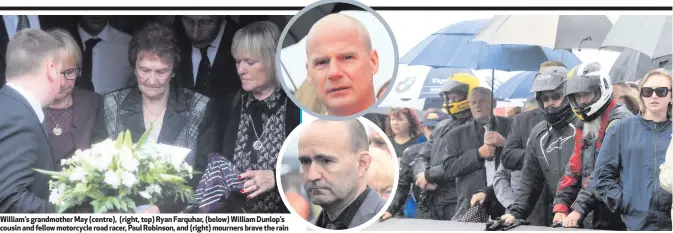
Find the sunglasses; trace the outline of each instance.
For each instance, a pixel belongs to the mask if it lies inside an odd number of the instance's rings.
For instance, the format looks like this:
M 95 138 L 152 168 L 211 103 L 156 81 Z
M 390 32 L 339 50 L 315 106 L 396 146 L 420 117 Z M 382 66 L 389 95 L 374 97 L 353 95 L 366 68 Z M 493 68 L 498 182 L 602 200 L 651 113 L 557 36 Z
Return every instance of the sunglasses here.
M 643 97 L 647 97 L 648 98 L 652 96 L 654 92 L 659 97 L 666 97 L 671 89 L 666 87 L 659 87 L 655 88 L 649 87 L 643 87 L 640 92 Z
M 558 92 L 553 92 L 555 93 L 548 94 L 544 94 L 538 97 L 540 101 L 545 102 L 549 101 L 550 99 L 554 101 L 556 101 L 560 100 L 563 96 L 563 94 Z

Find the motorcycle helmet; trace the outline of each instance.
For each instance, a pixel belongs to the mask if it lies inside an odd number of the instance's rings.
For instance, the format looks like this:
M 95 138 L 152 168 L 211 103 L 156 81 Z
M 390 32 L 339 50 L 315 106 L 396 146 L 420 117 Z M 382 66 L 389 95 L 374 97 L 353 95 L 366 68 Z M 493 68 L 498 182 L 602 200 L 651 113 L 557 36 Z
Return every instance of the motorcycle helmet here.
M 601 72 L 601 65 L 595 62 L 578 65 L 568 72 L 566 85 L 565 86 L 565 93 L 574 113 L 580 120 L 587 121 L 592 121 L 605 112 L 612 99 L 613 89 L 610 77 L 606 72 Z M 594 97 L 588 102 L 579 104 L 578 99 L 580 93 L 593 93 Z
M 475 87 L 479 86 L 479 82 L 478 78 L 470 74 L 466 73 L 456 73 L 449 78 L 442 86 L 441 90 L 440 95 L 443 101 L 443 105 L 448 114 L 455 115 L 464 111 L 469 110 L 469 102 L 468 97 L 471 92 Z M 463 95 L 464 97 L 462 100 L 450 102 L 449 103 L 448 96 L 451 93 L 458 93 Z
M 563 125 L 570 121 L 574 116 L 571 108 L 566 98 L 564 98 L 564 86 L 566 82 L 566 76 L 568 71 L 565 67 L 556 66 L 552 67 L 547 67 L 542 69 L 542 71 L 537 74 L 533 82 L 533 86 L 531 88 L 531 92 L 533 92 L 538 105 L 543 111 L 546 121 L 553 126 L 558 126 Z M 555 94 L 551 95 L 564 100 L 560 106 L 544 106 L 544 101 L 542 101 L 542 92 L 547 92 L 551 91 Z

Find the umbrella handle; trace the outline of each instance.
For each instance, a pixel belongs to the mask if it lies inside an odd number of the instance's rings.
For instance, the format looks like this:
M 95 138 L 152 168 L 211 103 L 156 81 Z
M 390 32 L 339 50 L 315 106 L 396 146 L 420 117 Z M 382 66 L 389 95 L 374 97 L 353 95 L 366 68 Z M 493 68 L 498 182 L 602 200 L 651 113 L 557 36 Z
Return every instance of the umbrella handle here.
M 591 37 L 587 37 L 583 39 L 582 39 L 579 45 L 578 51 L 581 51 L 582 49 L 582 45 L 584 41 L 591 41 L 592 39 Z

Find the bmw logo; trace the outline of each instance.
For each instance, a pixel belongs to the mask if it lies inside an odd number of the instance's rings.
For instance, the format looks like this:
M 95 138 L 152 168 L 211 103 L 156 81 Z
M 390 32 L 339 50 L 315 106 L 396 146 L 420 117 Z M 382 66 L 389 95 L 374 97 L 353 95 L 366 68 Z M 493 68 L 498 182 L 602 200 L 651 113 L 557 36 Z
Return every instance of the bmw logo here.
M 404 79 L 399 83 L 397 84 L 395 89 L 396 91 L 396 92 L 400 93 L 404 92 L 408 90 L 412 87 L 416 80 L 416 78 L 414 77 L 409 77 Z

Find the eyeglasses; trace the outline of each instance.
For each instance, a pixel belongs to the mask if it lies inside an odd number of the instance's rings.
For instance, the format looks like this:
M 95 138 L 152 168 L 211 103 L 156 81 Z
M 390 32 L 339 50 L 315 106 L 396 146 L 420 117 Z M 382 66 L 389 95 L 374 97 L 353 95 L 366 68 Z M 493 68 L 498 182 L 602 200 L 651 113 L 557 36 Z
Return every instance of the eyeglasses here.
M 539 96 L 538 99 L 543 102 L 546 102 L 550 100 L 556 101 L 560 100 L 563 96 L 563 94 L 558 92 L 553 92 L 555 93 L 548 94 L 544 94 Z
M 648 98 L 652 96 L 654 92 L 659 97 L 666 97 L 671 89 L 666 87 L 659 87 L 655 88 L 649 87 L 643 87 L 641 90 L 641 95 Z
M 79 68 L 73 68 L 64 71 L 60 73 L 62 76 L 68 80 L 74 80 L 78 77 L 79 77 L 81 73 L 81 69 Z

